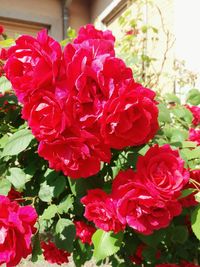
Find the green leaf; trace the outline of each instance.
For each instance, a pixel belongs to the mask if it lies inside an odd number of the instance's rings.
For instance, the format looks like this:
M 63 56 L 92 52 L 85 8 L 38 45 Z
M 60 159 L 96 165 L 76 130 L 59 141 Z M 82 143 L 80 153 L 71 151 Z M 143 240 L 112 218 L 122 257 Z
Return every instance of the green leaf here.
M 0 93 L 4 94 L 6 92 L 11 90 L 12 86 L 8 79 L 4 76 L 3 76 L 1 77 L 0 78 Z
M 152 247 L 148 247 L 144 248 L 143 252 L 142 250 L 142 255 L 146 261 L 155 262 L 156 258 L 156 254 L 157 250 L 156 248 L 151 246 Z
M 1 157 L 7 156 L 16 155 L 23 151 L 27 148 L 31 141 L 34 137 L 31 132 L 31 131 L 27 129 L 23 129 L 15 133 L 9 138 L 7 143 L 6 143 L 3 151 Z
M 72 209 L 73 208 L 73 204 L 74 200 L 72 195 L 69 195 L 67 196 L 61 201 L 57 207 L 59 215 L 60 214 L 66 213 L 70 210 L 68 209 Z
M 172 93 L 168 93 L 165 95 L 165 99 L 169 102 L 174 102 L 178 104 L 180 104 L 181 103 L 179 98 L 174 94 Z
M 40 245 L 40 241 L 39 234 L 38 232 L 33 238 L 32 241 L 33 245 L 32 254 L 31 260 L 32 262 L 36 262 L 41 258 L 42 258 L 43 253 L 42 252 Z
M 182 147 L 185 148 L 194 148 L 198 145 L 194 142 L 192 141 L 183 141 L 182 143 Z
M 49 186 L 54 188 L 53 191 L 53 197 L 59 197 L 59 196 L 64 190 L 66 186 L 66 177 L 65 177 L 54 171 L 48 168 L 44 176 L 46 180 L 46 181 Z
M 41 217 L 41 219 L 48 220 L 52 219 L 53 218 L 54 218 L 57 213 L 58 209 L 56 205 L 54 204 L 52 205 L 51 205 L 47 208 L 45 209 Z
M 159 122 L 166 122 L 164 123 L 168 122 L 172 122 L 171 121 L 170 113 L 166 106 L 162 103 L 161 102 L 158 106 L 159 110 L 159 116 L 158 118 Z
M 192 229 L 197 238 L 200 240 L 200 206 L 197 206 L 193 211 L 191 217 L 191 223 Z
M 193 188 L 189 188 L 187 189 L 186 189 L 181 192 L 181 196 L 178 198 L 180 199 L 184 198 L 188 196 L 196 191 L 197 190 Z
M 149 145 L 145 145 L 143 148 L 138 151 L 139 154 L 143 156 L 144 156 L 149 149 L 151 147 Z
M 71 220 L 62 218 L 57 222 L 56 227 L 56 233 L 55 242 L 57 247 L 61 249 L 63 249 L 69 252 L 72 252 L 73 250 L 73 242 L 75 238 L 76 232 L 75 226 L 74 225 Z
M 49 186 L 47 183 L 47 181 L 43 182 L 40 186 L 40 189 L 38 195 L 41 200 L 45 202 L 51 202 L 51 201 L 53 197 L 54 188 L 53 186 Z
M 172 132 L 171 143 L 177 142 L 181 142 L 187 139 L 188 137 L 188 132 L 183 130 L 177 129 L 173 129 Z
M 91 246 L 87 244 L 83 244 L 80 240 L 76 240 L 74 246 L 75 244 L 75 248 L 73 252 L 73 260 L 75 264 L 76 267 L 82 267 L 86 261 L 90 260 L 92 256 L 92 246 Z
M 182 225 L 174 227 L 173 231 L 172 232 L 171 239 L 174 243 L 178 243 L 182 244 L 186 242 L 188 238 L 188 230 L 186 226 L 180 226 Z
M 151 247 L 157 247 L 158 244 L 162 241 L 164 236 L 165 236 L 165 231 L 161 229 L 162 230 L 155 231 L 153 234 L 149 235 L 144 235 L 138 234 L 138 236 L 140 239 L 141 240 L 146 244 Z
M 4 178 L 0 180 L 0 195 L 6 195 L 7 197 L 9 190 L 10 192 L 11 186 L 11 184 L 9 180 Z
M 189 91 L 186 98 L 186 101 L 192 105 L 199 105 L 200 103 L 200 90 L 198 89 L 193 89 Z
M 200 202 L 200 192 L 196 193 L 198 194 L 195 194 L 195 200 L 198 202 Z
M 181 155 L 183 152 L 184 156 L 185 158 L 186 156 L 187 160 L 198 159 L 200 158 L 200 147 L 195 147 L 197 148 L 191 149 L 185 148 L 181 150 Z
M 15 44 L 15 40 L 10 38 L 6 38 L 8 39 L 2 40 L 0 42 L 0 47 L 2 48 L 6 48 L 11 46 Z
M 182 120 L 183 121 L 188 122 L 186 123 L 191 124 L 193 117 L 192 113 L 186 108 L 182 106 L 181 107 L 173 109 L 172 112 L 174 115 L 176 117 Z
M 123 235 L 122 231 L 117 234 L 112 233 L 114 232 L 106 232 L 100 229 L 98 229 L 94 234 L 92 238 L 92 239 L 94 246 L 94 253 L 93 255 L 97 262 L 104 259 L 109 256 L 113 255 L 114 254 L 119 250 L 122 243 Z
M 19 168 L 14 167 L 9 169 L 9 173 L 6 177 L 12 184 L 16 189 L 22 189 L 25 187 L 26 181 L 27 183 L 30 179 L 30 176 L 25 174 L 23 170 Z

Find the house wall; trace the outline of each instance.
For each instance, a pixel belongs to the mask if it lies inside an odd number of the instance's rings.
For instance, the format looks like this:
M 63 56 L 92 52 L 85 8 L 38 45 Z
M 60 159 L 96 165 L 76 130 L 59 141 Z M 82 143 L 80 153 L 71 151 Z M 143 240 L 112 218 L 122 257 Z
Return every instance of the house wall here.
M 90 23 L 90 7 L 91 9 L 90 2 L 87 0 L 83 0 L 85 1 L 79 0 L 72 0 L 68 7 L 69 18 L 68 22 L 70 27 L 71 27 L 77 31 L 78 31 L 79 27 L 84 25 Z
M 0 21 L 3 25 L 3 21 L 10 20 L 8 23 L 12 24 L 12 22 L 26 24 L 28 29 L 28 25 L 34 24 L 38 26 L 36 31 L 40 28 L 46 26 L 49 30 L 50 34 L 56 39 L 61 41 L 63 33 L 62 26 L 62 9 L 60 0 L 31 0 L 33 1 L 27 0 L 0 0 Z M 21 34 L 21 30 L 22 24 L 19 28 L 17 33 Z M 15 26 L 16 28 L 16 23 Z M 32 31 L 34 30 L 29 30 Z M 16 29 L 17 32 L 17 28 Z

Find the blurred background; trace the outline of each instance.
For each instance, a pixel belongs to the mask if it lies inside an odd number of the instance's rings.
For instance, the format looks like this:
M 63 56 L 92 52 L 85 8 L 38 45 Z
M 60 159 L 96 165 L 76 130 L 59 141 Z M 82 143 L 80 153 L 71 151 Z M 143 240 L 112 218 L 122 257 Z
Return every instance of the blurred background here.
M 10 37 L 15 37 L 21 34 L 28 34 L 35 35 L 41 28 L 47 28 L 51 36 L 60 41 L 64 39 L 72 33 L 66 30 L 70 27 L 77 31 L 79 27 L 88 23 L 93 23 L 100 29 L 110 28 L 117 39 L 117 52 L 132 68 L 134 72 L 134 77 L 148 86 L 164 92 L 173 92 L 182 96 L 188 90 L 192 88 L 199 88 L 200 82 L 199 78 L 200 66 L 200 39 L 199 35 L 200 15 L 199 17 L 200 4 L 200 0 L 109 0 L 4 0 L 0 0 L 0 24 L 5 27 L 6 34 Z

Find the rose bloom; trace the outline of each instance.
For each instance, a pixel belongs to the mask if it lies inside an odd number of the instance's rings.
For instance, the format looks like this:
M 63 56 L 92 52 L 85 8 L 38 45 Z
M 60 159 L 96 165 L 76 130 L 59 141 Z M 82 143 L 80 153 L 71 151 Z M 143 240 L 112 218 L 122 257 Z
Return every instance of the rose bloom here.
M 69 261 L 68 257 L 70 256 L 70 253 L 61 249 L 58 249 L 53 242 L 49 241 L 47 243 L 43 242 L 41 242 L 41 249 L 42 247 L 44 257 L 46 261 L 52 264 L 56 264 L 61 265 L 64 263 L 68 263 Z
M 200 129 L 196 129 L 190 128 L 189 131 L 189 140 L 192 141 L 196 142 L 198 146 L 199 144 L 200 146 Z
M 126 170 L 128 171 L 120 172 L 113 181 L 112 194 L 113 197 L 116 201 L 117 217 L 123 225 L 127 224 L 128 226 L 132 228 L 136 231 L 146 235 L 152 234 L 154 230 L 156 230 L 167 227 L 170 223 L 174 216 L 178 216 L 181 212 L 181 206 L 179 202 L 175 200 L 163 200 L 151 195 L 145 183 L 141 185 L 140 179 L 135 172 L 130 169 Z
M 146 187 L 152 195 L 165 199 L 176 198 L 179 196 L 182 189 L 184 185 L 188 182 L 189 178 L 189 171 L 184 168 L 184 163 L 183 159 L 179 156 L 178 150 L 172 150 L 169 145 L 164 145 L 160 147 L 157 145 L 153 145 L 155 146 L 150 147 L 144 156 L 139 156 L 138 161 L 136 166 L 138 175 L 140 179 L 141 183 L 145 184 Z
M 100 168 L 100 161 L 109 162 L 110 160 L 110 150 L 104 145 L 94 136 L 89 135 L 87 132 L 81 132 L 82 136 L 78 137 L 72 137 L 65 139 L 61 139 L 51 143 L 40 142 L 38 149 L 38 152 L 40 156 L 49 161 L 49 166 L 57 171 L 62 170 L 64 174 L 69 176 L 72 178 L 86 178 L 99 172 Z
M 38 140 L 49 141 L 53 141 L 65 132 L 66 128 L 71 126 L 69 119 L 65 110 L 65 101 L 56 96 L 53 91 L 44 89 L 44 90 L 34 93 L 33 93 L 31 97 L 27 98 L 26 103 L 22 110 L 22 117 L 28 121 L 28 124 L 31 129 L 33 134 Z
M 187 108 L 191 111 L 193 115 L 193 119 L 192 122 L 194 126 L 196 126 L 200 124 L 200 107 L 198 106 L 192 106 L 186 105 L 186 109 Z
M 1 36 L 4 32 L 4 28 L 1 24 L 0 26 L 0 34 Z
M 128 86 L 124 86 L 124 88 L 119 88 L 119 92 L 117 96 L 113 96 L 105 105 L 101 122 L 102 124 L 101 129 L 101 133 L 107 143 L 113 148 L 118 149 L 122 149 L 127 146 L 136 146 L 144 144 L 154 137 L 158 129 L 158 109 L 154 100 L 155 93 L 149 89 L 145 88 L 138 84 L 133 81 L 131 81 Z
M 97 227 L 102 229 L 105 231 L 112 231 L 116 233 L 120 231 L 124 230 L 124 227 L 120 222 L 117 217 L 116 212 L 115 203 L 112 198 L 103 191 L 103 190 L 99 189 L 96 189 L 92 190 L 88 190 L 88 194 L 81 199 L 81 203 L 85 205 L 85 211 L 84 215 L 88 220 L 93 222 Z
M 96 228 L 90 225 L 89 225 L 83 221 L 74 221 L 74 222 L 76 229 L 76 237 L 80 239 L 82 243 L 88 243 L 90 246 L 92 243 L 92 236 L 96 230 Z
M 23 198 L 22 193 L 21 193 L 17 191 L 12 187 L 9 192 L 7 196 L 11 201 L 17 201 L 19 203 L 23 202 L 23 199 L 20 198 Z
M 37 218 L 37 214 L 35 210 L 32 206 L 21 206 L 15 201 L 11 202 L 9 198 L 4 196 L 0 196 L 0 264 L 6 264 L 7 267 L 17 266 L 19 262 L 20 262 L 22 258 L 26 258 L 32 252 L 31 243 L 31 238 L 36 229 L 33 227 L 36 222 Z
M 58 75 L 62 53 L 60 44 L 56 41 L 47 35 L 47 30 L 43 30 L 38 33 L 37 38 L 31 36 L 25 35 L 20 36 L 16 41 L 16 45 L 9 48 L 8 51 L 8 59 L 6 63 L 4 68 L 6 73 L 7 78 L 10 80 L 18 98 L 22 103 L 25 101 L 26 97 L 36 90 L 39 89 L 51 86 L 55 81 Z
M 78 36 L 75 38 L 73 43 L 79 47 L 90 47 L 96 55 L 101 54 L 109 54 L 113 56 L 115 55 L 114 46 L 115 38 L 112 34 L 112 32 L 108 30 L 105 31 L 97 30 L 93 25 L 89 24 L 88 25 L 81 27 L 78 33 Z
M 65 71 L 62 77 L 64 79 L 62 90 L 66 90 L 73 100 L 68 103 L 66 109 L 71 111 L 74 115 L 73 119 L 77 123 L 79 123 L 79 127 L 86 129 L 91 132 L 95 131 L 98 132 L 100 131 L 102 114 L 106 103 L 112 96 L 118 95 L 118 92 L 126 85 L 128 81 L 132 79 L 132 73 L 131 69 L 126 67 L 125 63 L 120 59 L 112 57 L 109 55 L 94 55 L 94 51 L 89 47 L 81 48 L 83 47 L 76 48 L 70 44 L 65 47 L 64 55 Z

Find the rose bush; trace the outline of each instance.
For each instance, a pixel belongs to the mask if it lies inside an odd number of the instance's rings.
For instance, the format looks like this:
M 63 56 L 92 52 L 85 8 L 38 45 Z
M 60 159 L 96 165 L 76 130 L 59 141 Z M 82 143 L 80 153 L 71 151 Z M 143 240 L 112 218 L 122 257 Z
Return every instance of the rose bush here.
M 76 38 L 64 45 L 63 49 L 59 43 L 47 34 L 46 29 L 39 32 L 36 38 L 25 35 L 20 36 L 9 49 L 5 34 L 0 37 L 6 39 L 0 43 L 5 44 L 0 53 L 1 63 L 0 94 L 0 135 L 0 210 L 0 264 L 5 263 L 9 266 L 15 266 L 24 258 L 30 255 L 33 262 L 43 259 L 51 263 L 63 264 L 69 261 L 71 255 L 76 266 L 81 266 L 93 257 L 99 265 L 106 259 L 114 266 L 198 266 L 199 261 L 200 217 L 199 194 L 200 180 L 199 113 L 200 96 L 198 91 L 190 91 L 187 97 L 187 103 L 181 103 L 178 97 L 168 93 L 164 98 L 140 83 L 142 79 L 134 78 L 131 68 L 115 54 L 115 38 L 110 31 L 97 30 L 92 24 L 81 28 Z M 135 37 L 140 35 L 141 31 L 129 31 L 126 37 L 134 33 Z

